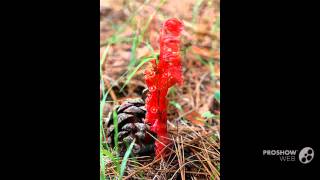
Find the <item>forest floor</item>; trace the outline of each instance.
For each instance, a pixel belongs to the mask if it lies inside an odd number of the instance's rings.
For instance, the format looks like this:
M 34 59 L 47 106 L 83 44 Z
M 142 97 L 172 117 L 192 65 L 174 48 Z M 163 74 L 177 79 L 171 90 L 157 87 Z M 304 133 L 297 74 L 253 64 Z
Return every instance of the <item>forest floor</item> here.
M 167 97 L 169 101 L 168 114 L 168 128 L 172 143 L 166 158 L 158 160 L 151 156 L 129 157 L 122 171 L 117 166 L 104 149 L 100 158 L 103 162 L 101 166 L 106 167 L 101 170 L 103 179 L 113 179 L 123 173 L 123 179 L 220 179 L 220 0 L 138 0 L 134 1 L 116 0 L 100 0 L 100 52 L 101 76 L 103 80 L 104 87 L 108 92 L 103 110 L 103 118 L 119 102 L 128 98 L 141 97 L 143 89 L 147 88 L 143 74 L 147 64 L 145 60 L 159 53 L 158 41 L 161 24 L 164 20 L 174 17 L 183 21 L 185 28 L 182 34 L 181 43 L 181 50 L 184 82 L 182 86 L 175 86 L 170 89 Z M 123 158 L 117 161 L 122 165 Z

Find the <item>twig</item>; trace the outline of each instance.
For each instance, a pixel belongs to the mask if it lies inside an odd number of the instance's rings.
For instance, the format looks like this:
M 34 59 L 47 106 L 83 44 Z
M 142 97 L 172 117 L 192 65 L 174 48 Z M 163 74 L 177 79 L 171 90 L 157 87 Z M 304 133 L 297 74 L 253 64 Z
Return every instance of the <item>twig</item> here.
M 111 97 L 113 100 L 114 101 L 118 101 L 117 97 L 114 92 L 111 86 L 110 87 L 110 82 L 109 81 L 105 81 L 105 83 L 107 87 L 107 89 L 110 89 L 110 93 Z
M 207 167 L 202 161 L 200 157 L 198 155 L 199 153 L 192 148 L 191 147 L 191 152 L 192 150 L 194 154 L 195 152 L 196 157 L 198 158 L 202 165 L 208 173 L 209 173 L 212 178 L 213 176 Z
M 185 171 L 186 174 L 191 174 L 202 175 L 209 176 L 209 174 L 204 172 L 200 172 L 190 171 Z M 174 170 L 160 170 L 158 171 L 169 173 L 173 173 L 176 171 Z
M 182 168 L 186 165 L 190 163 L 200 161 L 198 160 L 195 160 L 187 162 L 183 164 L 181 164 L 183 165 L 179 167 L 179 170 L 178 168 L 170 179 L 171 180 L 172 180 L 177 173 L 177 172 L 181 170 L 181 168 Z

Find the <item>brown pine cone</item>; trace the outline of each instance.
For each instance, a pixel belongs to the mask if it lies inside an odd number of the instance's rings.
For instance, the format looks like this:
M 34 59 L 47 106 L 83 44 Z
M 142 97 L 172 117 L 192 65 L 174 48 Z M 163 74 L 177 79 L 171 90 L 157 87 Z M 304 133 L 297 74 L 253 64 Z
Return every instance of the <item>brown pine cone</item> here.
M 153 153 L 154 149 L 154 140 L 147 132 L 154 134 L 148 129 L 150 129 L 149 125 L 144 122 L 146 111 L 144 104 L 145 104 L 143 100 L 138 98 L 139 99 L 129 99 L 125 101 L 119 106 L 118 106 L 113 109 L 117 112 L 118 120 L 118 133 L 119 155 L 123 156 L 127 148 L 135 138 L 136 140 L 131 154 L 138 155 L 142 155 L 148 153 Z M 114 148 L 114 131 L 113 116 L 113 112 L 110 112 L 105 122 L 104 126 L 107 131 L 106 134 L 107 138 L 107 142 L 110 147 Z

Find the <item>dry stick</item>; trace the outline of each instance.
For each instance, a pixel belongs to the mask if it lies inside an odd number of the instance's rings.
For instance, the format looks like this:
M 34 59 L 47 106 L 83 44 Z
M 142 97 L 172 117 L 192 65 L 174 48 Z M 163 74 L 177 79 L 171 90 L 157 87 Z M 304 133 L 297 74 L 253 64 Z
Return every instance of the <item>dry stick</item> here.
M 195 139 L 205 139 L 202 137 L 208 137 L 206 136 L 211 135 L 212 132 L 206 133 L 207 134 L 200 136 L 202 135 L 198 133 L 188 126 L 187 126 L 190 130 L 194 132 L 194 133 L 199 137 Z M 190 142 L 189 141 L 189 143 L 190 143 Z
M 176 141 L 174 141 L 174 146 L 176 151 L 175 152 L 177 155 L 179 167 L 181 167 L 181 161 L 180 154 L 178 150 Z M 180 170 L 180 172 L 181 172 L 181 171 Z
M 181 140 L 181 148 L 182 152 L 181 150 L 182 154 L 182 163 L 185 163 L 184 148 L 184 142 L 182 136 L 180 136 Z M 185 167 L 182 168 L 183 174 L 182 178 L 183 176 L 183 180 L 185 179 Z
M 112 179 L 111 176 L 116 174 L 111 173 L 106 175 L 109 179 Z
M 155 168 L 155 170 L 163 172 L 163 171 L 166 172 L 173 171 L 174 168 L 178 165 L 180 164 L 176 164 L 172 166 L 169 168 L 165 168 L 167 169 L 163 170 L 160 168 L 161 169 Z M 168 165 L 168 167 L 169 167 L 169 166 Z
M 157 159 L 150 163 L 142 167 L 130 174 L 124 178 L 124 180 L 128 179 L 140 171 L 141 171 L 154 164 L 166 157 L 169 156 L 170 156 L 174 153 L 176 152 L 174 151 L 171 149 L 170 149 L 171 151 L 167 154 L 164 155 L 163 158 Z M 163 150 L 164 151 L 167 147 L 168 149 L 168 144 Z M 150 133 L 149 134 L 153 137 Z M 169 144 L 170 145 L 173 143 Z
M 202 136 L 199 134 L 194 130 L 191 128 L 188 125 L 187 128 L 188 128 L 192 131 L 199 137 L 203 140 L 208 142 L 206 139 L 203 138 L 203 135 Z M 205 135 L 211 135 L 213 132 L 210 132 Z M 212 144 L 209 142 L 209 144 Z M 217 149 L 213 147 L 214 149 Z M 211 145 L 210 146 L 211 146 Z
M 189 111 L 185 113 L 184 113 L 174 120 L 178 120 L 187 115 L 193 112 L 194 109 L 193 109 Z
M 217 153 L 214 154 L 210 153 L 209 156 L 213 158 L 211 159 L 219 159 L 220 161 L 220 155 Z
M 177 172 L 181 170 L 181 168 L 182 168 L 186 165 L 190 163 L 200 161 L 198 160 L 195 160 L 187 162 L 183 164 L 181 164 L 183 165 L 179 167 L 179 170 L 178 168 L 170 179 L 171 180 L 172 180 L 177 173 Z
M 206 156 L 208 157 L 206 157 L 200 153 L 197 154 L 199 155 L 206 161 L 208 165 L 211 170 L 212 174 L 213 172 L 215 176 L 213 177 L 218 177 L 219 175 L 219 174 L 216 169 L 212 164 L 210 160 L 209 162 L 210 158 L 211 157 Z
M 198 137 L 196 138 L 195 138 L 189 142 L 188 141 L 188 145 L 186 143 L 187 147 L 189 145 L 195 141 L 198 141 L 198 139 L 205 139 L 202 137 L 207 137 L 207 136 L 212 134 L 212 132 L 210 132 L 201 136 L 202 135 L 200 135 L 193 130 L 191 129 L 194 133 L 195 132 Z M 186 134 L 190 136 L 192 135 Z
M 202 168 L 197 165 L 197 164 L 191 163 L 192 165 L 200 170 Z M 197 155 L 192 155 L 188 157 L 187 160 L 190 161 L 191 161 L 190 157 L 191 158 L 195 156 Z
M 194 135 L 189 134 L 185 134 L 186 138 L 190 137 L 190 138 L 194 139 Z
M 111 168 L 111 172 L 106 174 L 110 176 L 111 175 L 117 175 L 118 177 L 118 174 L 115 170 L 115 166 Z M 108 170 L 107 169 L 107 171 L 108 171 Z
M 175 152 L 171 147 L 170 149 L 170 145 L 173 143 L 168 143 L 170 144 L 166 145 L 160 141 L 150 133 L 149 132 L 145 132 L 147 133 L 155 140 L 159 142 L 160 143 L 165 146 L 164 148 L 160 153 L 160 154 L 165 151 L 166 147 L 167 148 L 173 152 Z M 170 140 L 171 142 L 172 140 L 172 139 L 165 137 L 163 137 Z
M 202 138 L 203 142 L 204 141 L 213 149 L 218 153 L 220 152 L 218 151 L 217 150 L 217 149 L 220 145 L 215 141 L 212 142 L 208 140 L 208 136 L 207 138 Z M 215 132 L 209 132 L 208 135 L 210 136 Z
M 142 167 L 130 174 L 124 178 L 124 180 L 128 179 L 134 175 L 138 172 L 147 168 L 147 167 L 152 165 L 161 160 L 162 160 L 162 158 L 158 158 L 160 159 L 157 159 L 150 163 Z M 164 155 L 163 158 L 164 158 L 174 153 L 176 151 L 171 150 L 169 153 Z M 162 150 L 164 150 L 169 146 L 167 146 Z
M 107 78 L 109 77 L 105 75 L 102 77 L 103 81 L 107 83 L 108 88 L 107 93 L 110 91 L 110 93 L 113 100 L 114 98 L 117 99 L 116 97 L 112 88 L 115 86 L 113 84 L 111 87 L 109 82 L 112 79 Z M 116 83 L 125 77 L 125 75 L 130 71 L 128 70 L 122 74 L 117 80 L 115 80 Z M 107 81 L 105 81 L 104 77 L 105 78 L 109 81 Z M 116 101 L 114 100 L 115 103 L 119 101 L 117 100 Z M 112 94 L 114 94 L 114 97 L 112 97 Z
M 185 173 L 189 174 L 204 175 L 209 176 L 209 174 L 204 172 L 200 172 L 190 171 L 185 171 Z M 174 170 L 158 170 L 162 172 L 166 172 L 173 173 L 177 171 Z
M 200 134 L 196 131 L 190 127 L 189 126 L 185 126 L 188 128 L 186 129 L 190 129 L 192 133 L 193 131 L 197 136 L 201 138 L 201 134 Z
M 211 147 L 218 153 L 216 154 L 220 154 L 220 153 L 217 149 L 217 148 L 212 145 L 214 145 L 219 146 L 215 141 L 211 143 L 212 142 L 210 142 L 206 139 L 203 140 L 206 141 L 209 145 Z M 212 144 L 212 143 L 213 143 L 214 144 Z
M 162 157 L 161 160 L 161 161 L 159 165 L 160 166 L 160 170 L 162 170 L 163 165 L 164 167 L 164 161 Z M 161 178 L 162 174 L 159 173 L 159 171 L 156 173 L 157 176 L 158 172 Z M 166 169 L 165 167 L 164 169 Z
M 203 138 L 204 137 L 206 137 L 211 134 L 209 133 L 202 135 L 202 138 L 201 136 L 197 135 L 199 136 L 190 141 L 187 143 L 191 144 L 195 142 L 200 141 L 198 140 Z
M 168 164 L 168 168 L 170 166 L 173 161 L 174 161 L 177 156 L 175 153 L 174 156 Z M 170 160 L 172 153 L 168 158 L 168 160 Z M 173 165 L 173 167 L 174 167 L 174 166 Z M 170 167 L 170 169 L 171 169 L 171 168 Z
M 116 170 L 116 168 L 113 168 L 112 170 L 115 175 L 116 173 L 116 176 L 119 176 L 119 174 Z
M 131 163 L 132 163 L 133 166 L 137 165 L 141 166 L 144 165 L 136 161 L 128 160 L 128 166 L 130 162 Z
M 214 171 L 216 176 L 214 177 L 219 177 L 220 175 L 220 174 L 212 164 L 210 160 L 209 162 L 210 158 L 211 157 L 209 157 L 207 149 L 205 149 L 205 154 L 206 152 L 205 156 L 206 155 L 205 161 L 206 160 L 210 168 L 210 169 Z M 205 145 L 203 141 L 201 141 L 203 146 L 204 148 L 205 146 Z
M 186 145 L 200 150 L 204 150 L 204 149 L 190 144 L 186 143 L 184 144 Z M 211 151 L 207 151 L 213 154 L 218 154 L 216 153 Z
M 176 168 L 174 167 L 180 164 L 176 164 L 174 165 L 168 169 L 164 170 L 160 169 L 156 169 L 157 171 L 161 171 L 170 172 L 168 171 L 172 172 L 171 171 L 175 172 L 176 171 L 172 169 Z M 197 165 L 192 162 L 191 163 L 192 165 L 196 167 L 200 170 L 201 168 Z M 193 156 L 189 156 L 192 157 L 196 155 L 191 155 Z M 191 159 L 190 161 L 192 161 Z
M 217 148 L 212 145 L 213 144 L 207 143 L 209 147 L 211 147 L 214 151 L 215 152 L 211 151 L 208 151 L 211 153 L 217 156 L 221 155 L 220 154 L 220 153 L 217 149 Z
M 179 144 L 179 140 L 176 141 L 178 142 L 178 143 L 177 147 L 176 145 L 175 143 L 175 147 L 177 148 L 178 145 L 178 147 L 177 154 L 178 154 L 178 159 L 180 168 L 178 169 L 182 169 L 180 171 L 182 174 L 182 179 L 184 178 L 184 174 L 182 173 L 186 173 L 182 170 L 184 169 L 184 165 L 181 165 L 181 163 L 185 164 L 183 163 L 184 161 L 184 155 L 181 156 L 181 154 L 180 149 L 184 149 L 183 143 L 184 144 L 182 140 L 182 136 L 180 136 L 182 145 L 182 148 L 180 148 Z M 205 167 L 207 166 L 204 166 L 208 172 L 209 172 L 207 168 Z M 179 158 L 179 157 L 183 157 L 181 158 Z M 202 164 L 204 165 L 203 162 Z M 178 137 L 176 138 L 178 139 Z
M 177 155 L 175 153 L 173 158 L 168 165 L 168 168 L 175 159 L 176 156 L 177 158 Z M 176 164 L 174 165 L 168 169 L 166 170 L 170 171 L 178 164 Z M 200 167 L 195 164 L 191 163 L 192 165 L 200 169 Z M 188 159 L 193 157 L 196 155 L 192 155 L 187 158 Z M 170 159 L 171 155 L 170 155 L 168 159 Z M 158 169 L 156 169 L 159 170 L 160 172 L 161 168 L 160 170 Z
M 113 100 L 116 101 L 117 101 L 117 98 L 113 90 L 110 85 L 110 82 L 108 81 L 104 82 L 106 83 L 107 89 L 110 89 L 110 94 Z
M 134 157 L 128 158 L 129 160 L 140 159 L 145 160 L 143 159 L 151 158 L 151 156 L 136 156 L 138 157 Z
M 190 148 L 193 153 L 195 153 L 195 154 L 201 163 L 202 165 L 206 170 L 210 176 L 210 177 L 214 177 L 213 176 L 206 166 L 202 161 L 200 157 L 198 156 L 198 152 L 197 152 L 192 148 Z
M 161 160 L 162 159 L 157 159 L 152 162 L 138 169 L 124 178 L 124 180 L 128 179 L 140 171 L 141 171 L 154 164 Z M 195 138 L 189 142 L 187 143 L 191 143 L 190 144 L 195 142 L 202 138 L 203 137 L 199 136 Z M 168 157 L 166 156 L 172 155 L 175 151 L 174 152 L 171 148 L 170 150 L 172 150 L 169 153 L 164 155 L 163 158 Z M 209 133 L 205 134 L 202 136 L 205 137 L 211 134 Z M 147 133 L 152 137 L 156 139 L 153 135 L 148 132 Z M 189 161 L 188 163 L 195 162 L 193 161 Z M 162 150 L 164 150 L 169 146 L 167 146 Z M 170 143 L 169 145 L 171 145 Z
M 209 143 L 207 140 L 207 144 L 214 149 L 215 152 L 214 153 L 215 155 L 220 156 L 220 153 L 218 149 L 216 149 L 220 147 L 219 146 L 215 141 L 216 140 L 211 140 Z
M 180 149 L 181 149 L 178 137 L 177 137 L 175 142 L 174 140 L 174 144 L 176 151 L 176 152 L 178 159 L 179 167 L 180 167 L 182 168 L 178 168 L 180 169 L 180 172 L 182 180 L 186 179 L 184 177 L 184 172 L 183 174 L 184 167 L 182 167 L 183 161 L 183 157 L 182 157 Z
M 203 82 L 205 77 L 210 73 L 209 72 L 205 73 L 205 74 L 201 76 L 200 81 L 197 82 L 196 88 L 195 92 L 196 90 L 196 109 L 199 109 L 200 103 L 199 105 L 200 99 L 200 87 L 202 83 Z
M 157 159 L 152 162 L 142 167 L 130 174 L 124 178 L 124 180 L 128 179 L 134 175 L 138 173 L 137 172 L 141 171 L 152 165 L 161 160 L 162 159 Z

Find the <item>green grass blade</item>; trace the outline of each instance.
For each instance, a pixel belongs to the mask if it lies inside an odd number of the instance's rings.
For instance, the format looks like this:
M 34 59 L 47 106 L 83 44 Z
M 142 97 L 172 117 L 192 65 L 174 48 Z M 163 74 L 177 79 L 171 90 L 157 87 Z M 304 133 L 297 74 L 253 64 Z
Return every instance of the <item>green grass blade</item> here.
M 106 101 L 104 101 L 100 103 L 100 167 L 101 169 L 100 180 L 104 180 L 106 179 L 105 176 L 105 163 L 103 157 L 103 150 L 102 139 L 103 135 L 105 139 L 105 137 L 104 132 L 102 124 L 103 124 L 103 109 L 105 102 Z M 106 98 L 106 94 L 104 94 L 104 99 Z
M 100 180 L 105 180 L 106 179 L 105 176 L 105 165 L 104 161 L 102 157 L 103 157 L 100 151 L 100 160 L 101 164 L 100 165 L 101 171 L 100 176 Z
M 106 59 L 106 57 L 110 47 L 110 45 L 109 43 L 102 55 L 102 57 L 100 61 L 100 67 L 103 65 Z
M 138 31 L 136 31 L 134 37 L 133 41 L 132 42 L 131 52 L 130 57 L 129 69 L 136 64 L 136 50 L 139 42 L 139 38 Z
M 100 102 L 100 146 L 102 146 L 102 138 L 103 136 L 105 140 L 106 140 L 103 128 L 103 112 L 106 101 L 106 99 L 108 95 L 108 93 L 104 94 L 103 95 L 102 100 Z
M 104 155 L 110 159 L 112 159 L 110 160 L 114 163 L 112 164 L 115 164 L 120 161 L 115 157 L 114 156 L 110 151 L 106 150 L 104 150 L 103 153 Z
M 106 102 L 106 99 L 108 95 L 108 93 L 107 93 L 105 94 L 104 94 L 100 103 L 100 127 L 102 128 L 103 114 L 104 107 Z
M 214 98 L 220 103 L 220 91 L 219 90 L 215 92 Z
M 147 47 L 151 52 L 153 57 L 157 57 L 156 56 L 155 52 L 153 48 L 148 41 L 145 43 Z
M 118 142 L 118 116 L 116 110 L 114 110 L 113 113 L 113 117 L 114 133 L 114 141 L 115 149 L 117 157 L 117 160 L 115 162 L 117 168 L 117 172 L 119 172 L 120 168 L 119 157 L 119 153 L 118 149 L 119 151 Z
M 170 87 L 168 94 L 173 94 L 171 95 L 176 96 L 176 89 L 173 85 L 172 87 Z
M 102 90 L 102 95 L 106 94 L 105 93 L 105 87 L 103 77 L 102 67 L 105 61 L 106 61 L 106 57 L 110 47 L 110 43 L 106 48 L 104 52 L 103 53 L 102 58 L 100 60 L 100 75 Z
M 214 22 L 211 29 L 213 33 L 216 32 L 218 32 L 220 28 L 220 16 L 218 16 L 216 22 Z
M 183 110 L 180 104 L 175 101 L 170 101 L 170 104 L 174 106 L 176 108 L 181 112 L 183 112 Z
M 213 60 L 210 60 L 209 62 L 209 66 L 211 73 L 211 79 L 214 80 L 215 80 L 215 71 L 213 63 Z
M 132 151 L 133 145 L 134 147 L 135 140 L 136 139 L 134 139 L 127 150 L 123 158 L 121 165 L 120 174 L 119 179 L 121 180 L 124 174 L 127 162 L 130 155 Z
M 196 21 L 196 17 L 198 16 L 200 7 L 203 1 L 204 0 L 197 0 L 193 8 L 192 15 L 192 21 L 193 25 L 194 25 Z
M 136 68 L 135 66 L 135 69 L 128 75 L 127 79 L 124 84 L 120 90 L 121 93 L 122 91 L 127 84 L 129 83 L 132 78 L 141 67 L 142 65 L 149 61 L 153 59 L 155 59 L 155 57 L 148 57 L 150 58 L 146 58 L 142 59 L 142 60 Z

